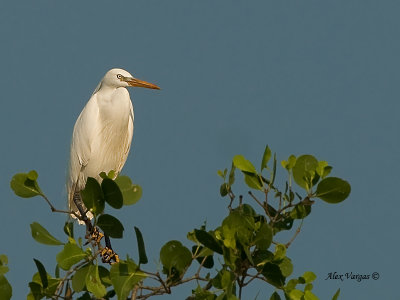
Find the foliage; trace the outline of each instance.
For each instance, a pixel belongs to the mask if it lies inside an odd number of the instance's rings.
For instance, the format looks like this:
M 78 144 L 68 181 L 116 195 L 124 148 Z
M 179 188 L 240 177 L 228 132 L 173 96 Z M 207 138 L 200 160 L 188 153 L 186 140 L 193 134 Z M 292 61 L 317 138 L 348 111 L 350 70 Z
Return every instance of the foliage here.
M 223 179 L 219 193 L 228 200 L 228 214 L 216 228 L 209 229 L 204 225 L 189 232 L 187 236 L 190 243 L 174 240 L 166 242 L 161 249 L 159 258 L 162 268 L 158 271 L 146 271 L 143 266 L 148 263 L 143 234 L 135 226 L 138 248 L 138 263 L 128 256 L 121 260 L 112 249 L 108 239 L 104 248 L 101 244 L 102 235 L 98 228 L 111 238 L 123 238 L 124 227 L 117 217 L 105 213 L 107 205 L 117 210 L 136 203 L 142 195 L 142 189 L 126 176 L 119 176 L 113 180 L 115 173 L 101 173 L 102 180 L 101 184 L 92 178 L 88 179 L 85 189 L 81 193 L 83 203 L 95 216 L 92 223 L 81 218 L 87 225 L 86 244 L 82 245 L 82 237 L 74 238 L 73 223 L 68 220 L 64 226 L 65 240 L 60 241 L 36 221 L 31 224 L 32 237 L 39 243 L 60 247 L 57 257 L 54 276 L 50 275 L 39 260 L 33 259 L 38 271 L 29 284 L 30 292 L 27 298 L 34 300 L 46 298 L 61 299 L 113 299 L 143 299 L 172 292 L 173 287 L 193 281 L 196 285 L 188 299 L 197 300 L 228 300 L 241 299 L 245 287 L 256 281 L 261 281 L 275 289 L 270 299 L 309 300 L 319 299 L 313 292 L 313 285 L 316 275 L 310 271 L 306 271 L 300 276 L 293 276 L 293 262 L 288 256 L 288 249 L 300 232 L 304 221 L 312 211 L 312 207 L 319 200 L 332 204 L 342 202 L 349 196 L 351 189 L 347 181 L 329 175 L 333 168 L 325 161 L 319 161 L 312 155 L 291 156 L 286 160 L 281 161 L 281 165 L 287 173 L 287 179 L 283 189 L 276 187 L 277 165 L 276 154 L 267 146 L 262 156 L 259 170 L 241 154 L 233 158 L 231 168 L 218 171 L 218 175 Z M 54 208 L 41 190 L 37 181 L 38 175 L 35 171 L 16 174 L 12 179 L 10 185 L 16 195 L 25 198 L 41 196 L 48 202 L 52 211 L 68 213 Z M 8 271 L 7 258 L 3 254 L 0 258 L 0 299 L 11 299 L 11 287 L 3 275 Z M 244 183 L 250 188 L 246 201 L 242 195 L 236 196 L 233 189 L 238 171 L 243 174 Z M 282 231 L 292 231 L 292 238 L 285 242 L 279 236 Z M 193 275 L 188 274 L 194 264 L 197 270 Z M 331 299 L 338 299 L 339 289 Z
M 0 300 L 7 300 L 11 299 L 12 295 L 12 288 L 10 284 L 4 274 L 6 274 L 9 270 L 9 269 L 7 265 L 8 263 L 8 259 L 6 255 L 2 254 L 0 256 Z

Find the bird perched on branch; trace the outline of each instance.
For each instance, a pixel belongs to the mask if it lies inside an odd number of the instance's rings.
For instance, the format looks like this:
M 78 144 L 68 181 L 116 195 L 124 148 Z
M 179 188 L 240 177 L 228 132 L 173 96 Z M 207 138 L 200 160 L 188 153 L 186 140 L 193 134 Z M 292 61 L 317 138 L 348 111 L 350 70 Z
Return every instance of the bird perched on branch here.
M 78 215 L 80 214 L 74 202 L 74 199 L 82 204 L 80 197 L 80 191 L 84 189 L 87 178 L 90 177 L 96 178 L 100 183 L 102 179 L 99 175 L 102 172 L 107 173 L 114 169 L 116 177 L 121 170 L 126 161 L 130 149 L 133 133 L 134 112 L 133 107 L 127 87 L 141 87 L 153 89 L 160 89 L 158 86 L 135 78 L 128 72 L 122 69 L 115 68 L 108 71 L 95 89 L 91 97 L 79 116 L 74 127 L 70 151 L 70 158 L 67 182 L 68 201 L 69 209 Z M 86 215 L 90 220 L 93 216 L 89 211 Z M 84 224 L 80 220 L 79 223 Z

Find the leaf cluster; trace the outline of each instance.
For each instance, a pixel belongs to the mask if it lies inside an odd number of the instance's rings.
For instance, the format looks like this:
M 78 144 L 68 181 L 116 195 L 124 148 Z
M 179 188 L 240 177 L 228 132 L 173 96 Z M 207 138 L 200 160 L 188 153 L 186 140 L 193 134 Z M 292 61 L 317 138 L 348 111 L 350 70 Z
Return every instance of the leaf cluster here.
M 147 272 L 144 267 L 148 262 L 143 234 L 135 227 L 138 250 L 137 262 L 129 256 L 110 266 L 101 264 L 99 256 L 102 249 L 97 249 L 90 243 L 83 244 L 82 237 L 74 238 L 73 222 L 66 222 L 63 229 L 66 236 L 64 240 L 56 238 L 37 222 L 31 224 L 32 237 L 39 243 L 50 246 L 62 247 L 57 255 L 54 276 L 48 273 L 41 261 L 34 259 L 37 270 L 29 284 L 30 292 L 27 299 L 34 300 L 45 298 L 62 299 L 111 299 L 116 296 L 120 300 L 129 299 L 144 299 L 172 292 L 173 287 L 193 281 L 197 283 L 188 299 L 223 300 L 242 299 L 242 290 L 256 281 L 261 281 L 276 289 L 269 299 L 278 300 L 282 297 L 291 300 L 314 300 L 319 298 L 313 293 L 313 285 L 316 275 L 310 271 L 306 271 L 300 276 L 293 277 L 293 262 L 288 255 L 290 246 L 299 234 L 303 223 L 312 211 L 312 207 L 320 200 L 332 204 L 340 203 L 349 196 L 351 188 L 348 182 L 340 178 L 329 176 L 333 168 L 325 161 L 320 161 L 308 154 L 299 156 L 291 155 L 280 163 L 287 176 L 283 189 L 279 188 L 276 183 L 278 168 L 277 157 L 267 145 L 262 156 L 259 170 L 242 155 L 234 155 L 230 169 L 218 170 L 218 175 L 224 180 L 219 189 L 220 195 L 228 200 L 228 214 L 215 229 L 207 229 L 205 224 L 187 233 L 190 246 L 178 240 L 167 241 L 160 250 L 159 258 L 160 270 Z M 113 238 L 123 238 L 124 227 L 117 217 L 104 212 L 112 209 L 117 210 L 135 203 L 141 198 L 142 190 L 126 176 L 120 176 L 113 180 L 115 173 L 101 174 L 101 183 L 92 178 L 88 178 L 85 188 L 81 193 L 83 203 L 94 215 L 93 226 L 98 226 L 104 233 Z M 16 195 L 25 198 L 41 196 L 47 201 L 53 211 L 63 212 L 55 209 L 43 193 L 37 182 L 38 174 L 34 171 L 16 174 L 12 179 L 10 185 Z M 234 187 L 238 171 L 243 175 L 243 180 L 250 190 L 246 197 L 235 195 Z M 7 290 L 8 283 L 3 275 L 8 270 L 4 256 L 0 256 L 0 289 Z M 286 241 L 279 235 L 283 231 L 292 232 L 292 238 Z M 339 289 L 332 299 L 336 300 L 340 294 Z M 191 266 L 198 270 L 190 275 Z

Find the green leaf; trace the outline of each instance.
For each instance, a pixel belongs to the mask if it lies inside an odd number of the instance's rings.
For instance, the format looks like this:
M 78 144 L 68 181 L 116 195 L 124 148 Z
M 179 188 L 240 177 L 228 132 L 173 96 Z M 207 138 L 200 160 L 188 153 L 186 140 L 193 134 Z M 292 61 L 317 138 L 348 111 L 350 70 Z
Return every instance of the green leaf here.
M 104 172 L 102 172 L 98 175 L 103 179 L 108 178 L 114 180 L 116 176 L 116 172 L 113 170 L 109 171 L 109 173 L 107 174 Z
M 290 155 L 290 156 L 286 162 L 285 160 L 281 161 L 281 163 L 282 167 L 289 171 L 295 166 L 296 162 L 296 157 L 294 155 Z
M 97 223 L 98 226 L 102 229 L 104 233 L 113 238 L 122 238 L 123 234 L 124 228 L 121 222 L 116 218 L 112 216 L 107 214 L 104 214 L 99 216 Z
M 163 265 L 165 270 L 168 275 L 175 275 L 179 278 L 190 265 L 192 260 L 192 255 L 189 249 L 182 245 L 179 241 L 174 240 L 169 242 L 168 242 L 161 248 L 160 255 L 160 260 Z M 178 274 L 173 274 L 175 269 Z
M 223 198 L 224 197 L 228 194 L 229 188 L 229 187 L 227 183 L 222 183 L 220 187 L 220 194 Z
M 2 254 L 0 256 L 0 275 L 6 274 L 9 270 L 10 269 L 6 266 L 8 263 L 8 259 L 6 255 Z
M 39 283 L 35 282 L 30 282 L 29 285 L 29 289 L 30 287 L 32 297 L 31 298 L 35 300 L 42 299 L 44 297 L 41 285 Z M 28 296 L 29 298 L 29 295 Z
M 132 205 L 139 201 L 142 196 L 142 189 L 139 185 L 133 184 L 132 183 L 131 179 L 127 176 L 119 175 L 115 180 L 115 181 L 119 187 L 120 191 L 122 192 L 123 198 L 123 204 L 126 205 Z
M 2 265 L 1 267 L 0 265 L 0 275 L 6 274 L 9 270 L 10 269 L 6 266 Z
M 284 219 L 279 221 L 275 223 L 273 228 L 274 232 L 274 236 L 277 232 L 279 232 L 283 230 L 290 230 L 293 226 L 293 224 L 294 220 L 285 214 L 284 217 Z
M 44 288 L 44 289 L 48 287 L 47 273 L 44 266 L 43 265 L 39 260 L 33 259 L 35 263 L 39 273 L 41 280 L 42 287 Z
M 281 298 L 277 292 L 274 292 L 271 296 L 269 300 L 281 300 Z
M 305 294 L 301 291 L 296 289 L 294 289 L 290 291 L 289 296 L 291 300 L 302 300 L 304 295 Z
M 118 300 L 126 300 L 129 294 L 137 283 L 147 277 L 147 275 L 140 271 L 137 266 L 132 260 L 128 259 L 127 261 L 121 261 L 112 265 L 111 267 L 110 274 L 111 281 L 118 298 Z
M 278 265 L 268 262 L 263 266 L 261 274 L 264 276 L 269 283 L 278 288 L 282 288 L 284 286 L 285 282 L 285 278 L 281 273 L 281 271 Z
M 205 289 L 204 289 L 198 284 L 196 289 L 194 290 L 192 290 L 192 296 L 187 298 L 187 300 L 214 300 L 216 299 L 216 295 L 213 293 Z
M 318 168 L 316 170 L 318 174 L 321 178 L 326 178 L 324 177 L 328 176 L 332 169 L 332 167 L 328 165 L 328 162 L 324 161 L 319 161 L 318 166 Z
M 249 161 L 245 159 L 243 155 L 235 155 L 233 159 L 233 163 L 235 167 L 244 172 L 252 173 L 253 174 L 257 174 L 256 170 L 253 164 Z
M 77 292 L 83 291 L 86 285 L 86 277 L 88 273 L 89 269 L 89 265 L 87 265 L 81 268 L 76 271 L 72 278 L 72 287 L 76 293 Z
M 0 265 L 7 265 L 8 263 L 8 257 L 6 255 L 2 254 L 0 256 Z
M 316 158 L 311 155 L 303 155 L 299 157 L 298 157 L 295 164 L 293 168 L 293 177 L 295 181 L 299 186 L 305 188 L 303 189 L 307 189 L 311 188 L 311 183 L 314 172 L 315 173 L 318 166 L 318 162 Z
M 74 232 L 73 228 L 74 223 L 70 221 L 66 221 L 64 225 L 64 233 L 68 236 L 72 238 L 74 238 Z
M 279 263 L 279 267 L 281 271 L 282 276 L 287 277 L 291 275 L 293 271 L 293 265 L 288 257 L 284 257 L 284 259 Z
M 232 162 L 231 170 L 230 170 L 228 182 L 229 186 L 232 186 L 234 184 L 235 180 L 235 169 L 236 169 L 233 163 Z
M 339 288 L 334 295 L 332 299 L 333 300 L 337 300 L 340 294 L 340 288 Z
M 91 210 L 95 215 L 97 215 L 101 214 L 104 210 L 105 202 L 102 190 L 97 180 L 91 177 L 88 177 L 87 180 L 85 187 L 80 193 L 83 201 L 86 207 L 87 208 Z
M 267 250 L 256 250 L 253 254 L 253 259 L 254 263 L 257 267 L 261 267 L 264 266 L 267 262 L 271 262 L 272 261 L 274 257 L 273 253 Z
M 39 224 L 39 223 L 35 222 L 30 225 L 31 228 L 31 232 L 32 236 L 37 242 L 48 245 L 63 245 L 63 243 L 54 237 L 43 227 Z
M 139 264 L 147 264 L 148 262 L 147 256 L 146 254 L 144 240 L 142 234 L 139 229 L 135 226 L 134 228 L 136 235 L 138 247 L 139 257 Z
M 235 277 L 234 273 L 224 268 L 225 269 L 220 270 L 216 276 L 212 279 L 212 284 L 215 288 L 224 290 L 227 294 L 232 294 L 233 292 L 234 285 L 235 281 Z M 223 299 L 227 299 L 225 298 L 220 298 Z
M 3 300 L 7 300 L 11 299 L 12 295 L 12 288 L 10 284 L 4 275 L 0 274 L 0 299 Z
M 60 277 L 60 268 L 58 264 L 57 264 L 55 268 L 55 277 L 58 278 Z
M 313 272 L 309 271 L 308 271 L 304 273 L 301 277 L 304 279 L 305 283 L 310 283 L 314 281 L 317 277 Z
M 119 188 L 118 184 L 111 179 L 107 178 L 105 178 L 102 182 L 101 186 L 105 200 L 110 206 L 116 209 L 120 209 L 123 205 L 123 197 L 122 193 Z
M 87 289 L 90 292 L 96 296 L 96 298 L 100 298 L 104 296 L 107 292 L 105 287 L 101 282 L 97 265 L 90 265 L 86 277 L 85 281 Z
M 102 283 L 105 287 L 111 286 L 112 284 L 110 276 L 110 274 L 109 270 L 102 266 L 98 266 L 99 273 L 100 279 Z
M 256 244 L 257 249 L 263 250 L 267 250 L 271 244 L 272 240 L 273 234 L 271 226 L 267 223 L 263 222 L 260 228 L 256 234 L 254 240 L 255 246 Z
M 292 155 L 290 155 L 288 159 L 288 163 L 287 168 L 290 170 L 291 169 L 295 166 L 296 162 L 296 156 Z
M 92 300 L 92 298 L 88 292 L 85 292 L 83 295 L 76 299 L 79 300 Z
M 303 219 L 308 216 L 311 212 L 311 205 L 309 205 L 297 204 L 290 212 L 290 217 L 293 219 Z
M 196 245 L 192 247 L 192 252 L 193 256 L 198 250 L 198 254 L 196 258 L 196 259 L 200 265 L 203 261 L 204 260 L 203 267 L 208 268 L 208 269 L 213 268 L 214 264 L 213 255 L 212 257 L 213 252 L 207 248 L 205 248 L 201 246 L 196 246 Z
M 52 297 L 55 293 L 59 285 L 61 280 L 59 279 L 52 278 L 48 279 L 49 284 L 47 288 L 45 290 L 45 296 L 48 298 Z
M 275 249 L 274 257 L 274 261 L 278 261 L 283 259 L 286 255 L 286 246 L 282 244 L 276 244 Z
M 89 255 L 85 252 L 78 246 L 74 243 L 68 242 L 64 247 L 62 251 L 57 254 L 56 259 L 59 266 L 64 270 L 68 270 L 75 264 L 86 258 Z
M 39 272 L 38 272 L 33 275 L 32 282 L 28 283 L 31 289 L 31 293 L 32 294 L 28 295 L 28 299 L 40 299 L 44 297 L 45 297 L 49 298 L 53 296 L 61 280 L 61 279 L 52 278 L 47 272 L 46 275 L 48 283 L 48 284 L 47 288 L 43 288 L 42 285 L 42 280 L 40 275 Z
M 310 292 L 313 288 L 313 284 L 309 283 L 305 285 L 304 290 L 305 291 L 309 290 Z
M 325 167 L 329 166 L 327 161 L 319 161 L 318 163 L 318 167 L 316 169 L 317 174 L 321 177 L 323 176 Z
M 204 230 L 199 230 L 195 229 L 195 235 L 197 240 L 206 247 L 220 254 L 223 254 L 223 250 L 221 246 L 212 235 Z
M 36 181 L 38 177 L 38 173 L 34 170 L 32 170 L 28 172 L 27 175 L 28 178 L 33 181 Z
M 260 177 L 257 174 L 247 173 L 244 172 L 245 182 L 249 187 L 254 189 L 261 190 L 262 190 L 263 185 L 261 179 L 260 181 Z
M 296 287 L 299 282 L 299 280 L 297 279 L 291 279 L 286 285 L 284 289 L 286 293 L 288 293 Z
M 187 239 L 197 244 L 199 244 L 199 242 L 196 237 L 195 235 L 195 231 L 193 230 L 187 233 Z
M 276 177 L 276 166 L 277 164 L 276 153 L 274 153 L 273 164 L 273 168 L 270 180 L 269 186 L 272 186 L 272 188 Z
M 309 290 L 305 290 L 304 295 L 304 300 L 319 300 L 319 298 Z
M 38 176 L 37 175 L 36 171 L 33 170 L 28 173 L 19 173 L 14 175 L 11 180 L 10 185 L 11 188 L 17 196 L 25 198 L 29 198 L 34 197 L 40 195 L 42 195 L 42 192 L 36 180 Z
M 222 224 L 222 228 L 223 242 L 226 247 L 233 249 L 237 249 L 237 240 L 241 243 L 244 248 L 250 247 L 250 240 L 252 236 L 255 227 L 254 218 L 250 216 L 244 214 L 240 211 L 234 210 L 223 220 Z
M 351 191 L 351 185 L 346 181 L 336 177 L 329 177 L 324 179 L 318 184 L 316 193 L 316 197 L 317 197 L 329 203 L 338 203 L 344 201 L 349 195 Z
M 332 167 L 330 166 L 326 166 L 324 169 L 323 173 L 321 177 L 323 178 L 327 177 L 330 173 L 332 169 Z
M 270 159 L 272 154 L 270 149 L 268 145 L 267 145 L 264 152 L 261 165 L 261 171 L 266 168 L 267 168 L 267 164 Z

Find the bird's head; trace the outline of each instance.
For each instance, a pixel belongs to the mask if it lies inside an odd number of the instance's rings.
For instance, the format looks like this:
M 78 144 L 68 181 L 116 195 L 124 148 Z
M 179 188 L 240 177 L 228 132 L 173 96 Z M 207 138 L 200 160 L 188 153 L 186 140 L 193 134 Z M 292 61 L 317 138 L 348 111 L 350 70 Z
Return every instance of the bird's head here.
M 101 82 L 101 85 L 115 87 L 141 87 L 153 89 L 160 89 L 158 86 L 148 82 L 135 78 L 128 72 L 122 69 L 116 68 L 108 71 L 105 75 Z

